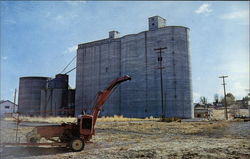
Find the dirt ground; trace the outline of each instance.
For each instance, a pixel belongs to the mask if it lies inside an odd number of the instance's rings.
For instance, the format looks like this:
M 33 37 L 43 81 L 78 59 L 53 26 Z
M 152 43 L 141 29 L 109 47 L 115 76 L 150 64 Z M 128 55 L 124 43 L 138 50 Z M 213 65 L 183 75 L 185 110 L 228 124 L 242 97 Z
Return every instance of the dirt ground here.
M 28 158 L 32 159 L 36 158 L 43 159 L 49 159 L 53 158 L 58 159 L 89 159 L 94 158 L 98 159 L 123 158 L 149 158 L 164 159 L 168 158 L 172 159 L 177 158 L 187 159 L 206 158 L 236 158 L 250 159 L 250 122 L 241 122 L 209 121 L 191 121 L 173 122 L 169 123 L 153 121 L 130 121 L 126 122 L 97 122 L 96 135 L 92 140 L 93 143 L 86 144 L 84 150 L 80 152 L 71 152 L 65 148 L 49 147 L 6 146 L 1 148 L 1 159 L 22 158 Z M 1 143 L 6 142 L 15 142 L 15 137 L 16 127 L 14 122 L 1 120 Z M 25 134 L 33 129 L 34 125 L 39 123 L 22 123 L 19 129 L 18 138 L 21 142 L 25 142 Z

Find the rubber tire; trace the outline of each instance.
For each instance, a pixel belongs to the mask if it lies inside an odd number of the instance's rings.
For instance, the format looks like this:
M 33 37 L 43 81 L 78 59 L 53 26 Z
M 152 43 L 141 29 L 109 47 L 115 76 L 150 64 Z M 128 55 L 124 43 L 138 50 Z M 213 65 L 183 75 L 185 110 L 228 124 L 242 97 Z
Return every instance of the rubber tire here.
M 77 152 L 82 151 L 83 150 L 85 145 L 83 139 L 79 138 L 75 138 L 71 140 L 69 146 L 72 151 Z
M 37 139 L 33 137 L 31 137 L 29 141 L 31 143 L 37 143 Z

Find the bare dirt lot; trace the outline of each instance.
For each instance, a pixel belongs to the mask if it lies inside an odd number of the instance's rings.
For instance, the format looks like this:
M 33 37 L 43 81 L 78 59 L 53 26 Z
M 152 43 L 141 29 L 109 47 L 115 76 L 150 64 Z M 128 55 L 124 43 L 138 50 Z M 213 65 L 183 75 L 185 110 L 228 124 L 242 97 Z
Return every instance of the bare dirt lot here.
M 49 147 L 36 147 L 14 146 L 6 146 L 2 148 L 1 159 L 22 158 L 28 158 L 32 159 L 37 158 L 44 159 L 48 158 L 65 159 L 69 159 L 73 158 L 77 159 L 102 158 L 155 158 L 160 159 L 171 158 L 182 158 L 186 159 L 201 158 L 246 158 L 246 159 L 250 158 L 250 122 L 233 122 L 217 121 L 195 122 L 173 122 L 169 123 L 153 121 L 138 121 L 112 122 L 97 122 L 96 136 L 92 138 L 93 143 L 86 144 L 84 150 L 80 152 L 71 152 L 65 148 Z M 15 142 L 15 134 L 16 128 L 14 122 L 1 120 L 1 143 L 6 142 Z M 25 134 L 30 131 L 36 123 L 31 124 L 22 123 L 19 129 L 18 138 L 20 138 L 20 142 L 25 142 Z

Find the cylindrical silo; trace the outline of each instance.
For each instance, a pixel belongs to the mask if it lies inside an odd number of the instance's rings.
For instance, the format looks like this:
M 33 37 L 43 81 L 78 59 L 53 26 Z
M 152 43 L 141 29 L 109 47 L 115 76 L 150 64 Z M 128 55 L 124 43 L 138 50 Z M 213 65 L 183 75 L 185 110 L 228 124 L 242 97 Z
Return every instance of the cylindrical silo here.
M 164 95 L 166 100 L 166 104 L 164 112 L 167 117 L 193 118 L 194 116 L 192 102 L 192 89 L 191 70 L 190 55 L 189 32 L 189 28 L 181 26 L 169 26 L 167 29 L 168 34 L 165 35 L 167 40 L 165 44 L 167 46 L 167 50 L 165 54 L 165 64 L 166 69 L 164 69 L 165 83 L 165 89 L 166 95 Z
M 181 26 L 165 26 L 166 20 L 158 16 L 149 17 L 149 30 L 135 34 L 126 35 L 122 37 L 113 38 L 114 36 L 101 40 L 86 43 L 78 45 L 77 56 L 76 83 L 76 97 L 75 101 L 76 105 L 75 114 L 78 115 L 82 109 L 89 109 L 96 93 L 100 90 L 111 80 L 122 75 L 130 75 L 133 79 L 127 84 L 121 85 L 118 90 L 110 97 L 103 109 L 101 115 L 110 116 L 119 114 L 128 117 L 138 117 L 142 118 L 151 116 L 158 117 L 162 115 L 166 117 L 193 118 L 192 93 L 191 66 L 189 36 L 189 28 Z M 159 49 L 165 48 L 160 54 Z
M 36 116 L 40 115 L 40 110 L 41 94 L 41 90 L 42 90 L 46 89 L 47 83 L 47 81 L 51 78 L 47 77 L 21 77 L 19 81 L 19 90 L 18 103 L 19 107 L 18 110 L 21 115 L 27 115 Z

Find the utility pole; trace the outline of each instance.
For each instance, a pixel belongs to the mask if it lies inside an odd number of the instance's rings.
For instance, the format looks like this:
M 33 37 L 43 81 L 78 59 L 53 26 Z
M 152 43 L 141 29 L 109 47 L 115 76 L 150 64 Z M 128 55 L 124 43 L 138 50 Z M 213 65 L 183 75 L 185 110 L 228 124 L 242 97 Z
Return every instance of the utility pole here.
M 16 101 L 16 97 L 17 89 L 15 88 L 14 96 L 14 100 L 13 113 L 15 113 Z
M 160 68 L 159 66 L 160 71 L 160 75 L 161 89 L 161 102 L 162 112 L 162 116 L 161 114 L 162 119 L 165 118 L 164 106 L 163 97 L 163 86 L 162 71 L 163 67 L 162 66 L 162 50 L 164 50 L 168 48 L 166 47 L 162 47 L 164 48 L 159 47 L 161 48 L 157 48 L 153 50 L 158 51 L 157 53 L 159 53 L 158 60 L 159 64 L 160 62 Z
M 224 88 L 224 99 L 225 111 L 225 115 L 227 121 L 228 119 L 228 115 L 227 106 L 226 93 L 225 84 L 226 86 L 225 79 L 226 78 L 229 76 L 221 76 L 218 78 L 222 78 L 223 80 L 223 84 L 222 84 Z

